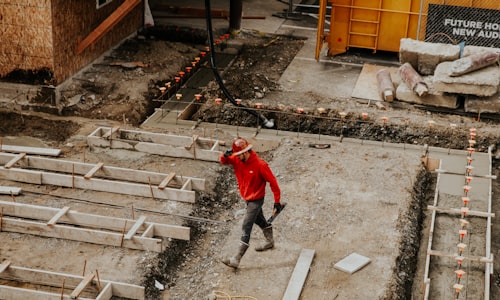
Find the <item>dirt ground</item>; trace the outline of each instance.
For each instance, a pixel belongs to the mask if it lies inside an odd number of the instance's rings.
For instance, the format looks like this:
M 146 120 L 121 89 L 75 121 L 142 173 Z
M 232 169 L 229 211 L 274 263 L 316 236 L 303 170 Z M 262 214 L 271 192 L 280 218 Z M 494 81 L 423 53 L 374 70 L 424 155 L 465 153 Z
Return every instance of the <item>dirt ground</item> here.
M 276 247 L 272 251 L 258 253 L 250 249 L 242 260 L 240 270 L 234 271 L 219 263 L 223 256 L 234 252 L 239 238 L 242 204 L 231 170 L 216 163 L 166 157 L 121 150 L 88 149 L 85 138 L 98 126 L 119 126 L 123 128 L 137 128 L 161 102 L 153 101 L 160 96 L 159 87 L 170 80 L 204 48 L 203 44 L 163 40 L 146 35 L 128 42 L 79 74 L 63 92 L 66 106 L 59 115 L 31 112 L 0 112 L 0 133 L 3 143 L 63 149 L 62 159 L 96 163 L 104 162 L 108 165 L 206 178 L 207 190 L 199 194 L 194 205 L 97 192 L 42 186 L 33 186 L 0 180 L 1 185 L 18 186 L 27 191 L 15 201 L 55 207 L 70 206 L 78 211 L 124 217 L 142 214 L 157 222 L 190 226 L 192 230 L 191 242 L 169 241 L 169 248 L 161 254 L 1 232 L 0 258 L 9 259 L 16 265 L 77 274 L 86 266 L 87 270 L 99 270 L 100 278 L 146 285 L 147 299 L 205 299 L 214 292 L 265 299 L 281 299 L 301 250 L 305 248 L 315 249 L 316 253 L 301 299 L 410 299 L 423 218 L 421 210 L 432 197 L 432 175 L 424 171 L 420 163 L 421 151 L 388 146 L 390 142 L 465 150 L 469 127 L 476 127 L 479 131 L 477 149 L 484 152 L 491 145 L 500 145 L 499 123 L 492 120 L 475 121 L 471 116 L 431 113 L 399 103 L 392 104 L 384 111 L 354 100 L 325 98 L 313 93 L 298 95 L 280 90 L 279 77 L 304 43 L 300 39 L 242 32 L 237 38 L 245 45 L 241 54 L 223 74 L 228 89 L 250 107 L 260 102 L 269 107 L 268 118 L 275 119 L 277 129 L 298 133 L 281 139 L 275 150 L 260 153 L 269 163 L 279 181 L 287 208 L 275 223 Z M 231 105 L 218 106 L 207 100 L 193 119 L 257 128 L 256 118 L 242 113 Z M 336 262 L 353 252 L 369 257 L 372 263 L 351 276 L 332 267 Z M 203 89 L 204 99 L 212 99 L 223 96 L 217 84 L 212 83 Z M 500 264 L 496 264 L 491 298 L 500 297 Z M 326 135 L 365 140 L 366 144 L 326 139 Z M 261 231 L 253 230 L 251 248 L 263 240 Z M 328 143 L 331 147 L 326 149 L 310 148 L 310 143 Z M 115 62 L 142 62 L 141 66 L 115 66 Z M 192 135 L 191 129 L 174 128 L 171 133 Z M 500 222 L 495 221 L 493 241 L 499 240 Z M 269 191 L 264 212 L 270 214 L 272 197 Z M 232 137 L 219 130 L 213 132 L 230 143 Z M 494 200 L 498 201 L 499 182 L 495 179 Z M 382 115 L 391 118 L 390 125 L 380 122 Z M 499 176 L 498 159 L 500 155 L 496 151 L 495 172 Z M 304 107 L 306 114 L 295 114 L 296 107 Z M 369 120 L 359 119 L 362 112 L 369 112 Z M 164 292 L 155 287 L 155 280 L 165 286 Z M 326 114 L 319 115 L 317 107 L 327 108 Z M 493 242 L 495 255 L 500 245 Z M 10 196 L 0 196 L 1 200 L 9 201 Z M 372 145 L 367 141 L 383 141 Z

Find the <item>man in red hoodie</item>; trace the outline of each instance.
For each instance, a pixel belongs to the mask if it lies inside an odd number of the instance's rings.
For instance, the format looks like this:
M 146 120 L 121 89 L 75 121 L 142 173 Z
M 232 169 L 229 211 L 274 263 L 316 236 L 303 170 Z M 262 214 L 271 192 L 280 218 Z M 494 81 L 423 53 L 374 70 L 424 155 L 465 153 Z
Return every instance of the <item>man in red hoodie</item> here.
M 264 251 L 274 247 L 274 243 L 272 226 L 264 217 L 262 208 L 264 201 L 266 185 L 268 181 L 271 189 L 274 195 L 274 209 L 279 212 L 282 208 L 280 201 L 281 192 L 275 176 L 266 162 L 257 155 L 255 151 L 251 150 L 252 146 L 244 139 L 239 137 L 233 141 L 232 149 L 227 151 L 220 156 L 220 163 L 226 165 L 232 165 L 238 184 L 241 197 L 246 201 L 246 212 L 242 226 L 242 234 L 238 253 L 234 256 L 222 259 L 222 262 L 228 266 L 238 268 L 241 259 L 248 248 L 252 229 L 255 222 L 263 231 L 266 242 L 264 245 L 255 248 L 256 251 Z

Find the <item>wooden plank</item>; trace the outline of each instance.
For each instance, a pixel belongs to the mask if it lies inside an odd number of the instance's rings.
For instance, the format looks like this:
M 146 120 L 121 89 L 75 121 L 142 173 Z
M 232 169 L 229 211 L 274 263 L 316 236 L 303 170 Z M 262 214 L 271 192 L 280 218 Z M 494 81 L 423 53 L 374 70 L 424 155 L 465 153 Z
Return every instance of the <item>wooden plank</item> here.
M 474 256 L 464 256 L 463 259 L 466 260 L 478 262 L 487 263 L 493 263 L 493 258 Z M 453 258 L 453 259 L 457 257 L 459 255 L 457 254 L 448 254 L 440 251 L 434 250 L 430 249 L 432 250 L 428 250 L 428 254 L 434 256 L 444 257 Z
M 47 292 L 38 290 L 34 290 L 25 288 L 13 287 L 5 285 L 0 285 L 0 299 L 19 300 L 33 299 L 40 300 L 59 300 L 63 299 L 67 300 L 71 299 L 69 295 L 64 295 L 61 297 L 60 291 L 59 293 Z M 93 300 L 95 299 L 79 297 L 78 300 Z
M 80 283 L 73 291 L 70 296 L 72 298 L 70 299 L 75 299 L 79 297 L 79 296 L 83 291 L 91 282 L 95 276 L 95 274 L 93 273 L 89 273 L 84 277 Z
M 85 179 L 89 179 L 93 177 L 94 174 L 104 166 L 104 163 L 100 162 L 96 165 L 85 175 L 84 176 Z
M 301 253 L 295 267 L 290 280 L 288 286 L 282 299 L 287 300 L 299 299 L 302 289 L 304 283 L 308 274 L 310 266 L 314 257 L 315 251 L 314 249 L 302 249 Z
M 2 145 L 1 150 L 1 151 L 15 153 L 23 153 L 35 155 L 55 156 L 59 156 L 62 150 L 58 149 L 48 148 L 28 147 L 24 146 L 6 145 Z
M 61 209 L 47 222 L 47 226 L 52 226 L 58 222 L 58 220 L 68 212 L 70 208 L 69 206 L 66 206 Z
M 20 153 L 13 158 L 7 163 L 6 163 L 4 167 L 7 169 L 11 168 L 11 167 L 26 156 L 26 153 Z
M 0 265 L 0 273 L 4 272 L 10 265 L 12 263 L 8 260 L 3 261 Z
M 79 175 L 85 175 L 95 164 L 77 162 L 58 159 L 29 156 L 27 159 L 28 165 L 31 169 L 35 169 L 47 171 L 54 171 L 59 173 L 63 173 Z M 150 182 L 155 185 L 159 184 L 169 174 L 154 172 L 122 168 L 109 166 L 103 166 L 102 171 L 108 178 L 112 178 L 115 180 L 121 180 L 129 182 L 149 183 Z M 184 183 L 188 178 L 192 178 L 193 189 L 201 191 L 205 189 L 205 179 L 182 176 L 176 176 L 175 181 L 181 184 Z M 8 153 L 0 153 L 0 164 L 3 164 L 12 159 L 16 155 Z M 34 171 L 32 170 L 26 170 L 23 172 Z M 185 152 L 190 153 L 184 149 L 181 149 Z M 21 176 L 20 174 L 16 174 L 16 176 Z M 11 180 L 16 180 L 9 178 L 5 178 Z M 11 178 L 15 178 L 13 174 Z
M 130 227 L 130 229 L 125 236 L 124 239 L 129 240 L 134 236 L 142 225 L 144 225 L 146 217 L 145 216 L 141 216 L 135 223 L 131 229 Z
M 77 275 L 62 273 L 46 271 L 45 270 L 33 269 L 11 265 L 6 271 L 7 272 L 0 273 L 0 278 L 3 279 L 51 286 L 61 288 L 63 281 L 65 288 L 74 289 L 85 277 Z M 100 281 L 102 286 L 110 284 L 112 288 L 113 295 L 124 298 L 141 300 L 145 299 L 144 287 L 130 284 L 106 280 L 101 278 Z M 0 299 L 17 299 L 10 297 L 2 297 L 1 287 L 4 287 L 0 285 Z M 32 297 L 16 298 L 18 299 L 44 299 L 46 298 Z M 60 293 L 57 293 L 57 298 L 54 300 L 60 300 Z M 69 295 L 67 298 L 64 299 L 69 299 Z
M 169 173 L 167 177 L 158 185 L 158 188 L 162 190 L 167 187 L 167 186 L 172 179 L 174 179 L 176 174 L 172 172 L 173 173 Z
M 121 218 L 88 214 L 70 210 L 60 218 L 59 223 L 71 224 L 77 226 L 98 229 L 104 229 L 119 232 L 123 232 L 123 225 L 127 220 L 127 226 L 124 230 L 129 230 L 133 225 L 134 221 Z M 0 207 L 3 211 L 3 215 L 21 218 L 44 221 L 50 219 L 60 209 L 49 207 L 32 205 L 28 204 L 6 201 L 0 201 Z M 145 222 L 148 227 L 145 232 L 150 230 L 149 234 L 143 234 L 143 237 L 149 237 L 157 236 L 177 239 L 190 240 L 190 228 L 182 226 Z
M 17 187 L 14 187 L 0 186 L 0 194 L 13 195 L 19 195 L 22 191 L 22 189 Z
M 64 239 L 103 245 L 107 245 L 126 248 L 149 251 L 160 252 L 163 250 L 161 239 L 140 237 L 141 236 L 136 236 L 129 240 L 122 240 L 123 235 L 119 233 L 95 230 L 56 224 L 56 225 L 49 227 L 44 223 L 39 222 L 15 219 L 8 217 L 2 217 L 2 231 L 7 232 L 13 232 L 29 234 L 40 236 Z
M 455 214 L 461 215 L 462 213 L 461 209 L 457 209 L 453 208 L 450 209 L 446 208 L 442 208 L 434 206 L 429 205 L 428 208 L 430 210 L 434 210 L 440 213 L 444 213 Z M 495 213 L 482 212 L 478 211 L 468 210 L 467 213 L 468 216 L 488 217 L 495 217 Z

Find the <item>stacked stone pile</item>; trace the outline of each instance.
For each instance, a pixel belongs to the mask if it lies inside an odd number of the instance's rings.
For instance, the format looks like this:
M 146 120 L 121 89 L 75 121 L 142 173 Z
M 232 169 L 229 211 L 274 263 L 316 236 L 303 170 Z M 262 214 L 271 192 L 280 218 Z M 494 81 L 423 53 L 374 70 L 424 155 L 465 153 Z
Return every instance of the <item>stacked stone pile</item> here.
M 500 113 L 500 72 L 499 63 L 500 49 L 496 48 L 472 46 L 464 46 L 463 48 L 458 45 L 432 43 L 403 38 L 400 44 L 400 74 L 403 80 L 396 90 L 396 98 L 400 101 L 418 104 L 456 109 L 462 99 L 464 103 L 464 111 L 474 113 Z M 417 92 L 412 87 L 415 76 L 408 79 L 409 69 L 422 76 L 421 86 L 427 87 L 424 93 L 421 89 Z

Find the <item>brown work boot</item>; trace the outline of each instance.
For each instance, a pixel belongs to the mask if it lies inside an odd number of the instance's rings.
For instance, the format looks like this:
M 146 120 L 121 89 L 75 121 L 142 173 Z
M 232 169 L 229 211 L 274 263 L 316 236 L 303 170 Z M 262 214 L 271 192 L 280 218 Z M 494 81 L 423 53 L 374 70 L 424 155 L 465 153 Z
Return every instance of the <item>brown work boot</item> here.
M 230 267 L 234 268 L 238 268 L 240 261 L 242 257 L 245 253 L 247 250 L 249 246 L 250 245 L 241 241 L 240 242 L 240 246 L 238 252 L 236 256 L 228 257 L 224 258 L 222 261 L 224 264 Z
M 256 251 L 264 251 L 270 249 L 272 249 L 274 246 L 273 231 L 272 226 L 268 226 L 270 227 L 263 228 L 263 233 L 266 240 L 266 242 L 262 245 L 255 248 Z

